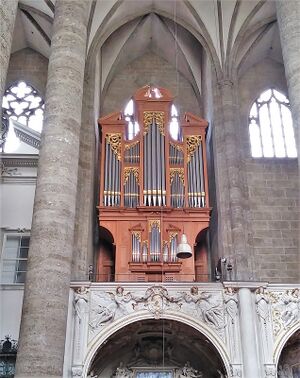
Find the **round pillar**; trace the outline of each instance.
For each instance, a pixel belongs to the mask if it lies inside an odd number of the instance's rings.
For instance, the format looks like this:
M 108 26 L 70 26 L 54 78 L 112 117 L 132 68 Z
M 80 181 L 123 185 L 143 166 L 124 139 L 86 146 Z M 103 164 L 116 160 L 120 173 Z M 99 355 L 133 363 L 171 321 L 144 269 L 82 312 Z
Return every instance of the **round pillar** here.
M 0 52 L 1 50 L 0 59 L 0 108 L 2 111 L 2 99 L 5 88 L 7 72 L 11 51 L 11 46 L 13 37 L 14 27 L 17 10 L 18 0 L 0 0 L 0 23 L 1 27 L 0 40 Z
M 300 104 L 300 61 L 299 57 L 300 45 L 300 0 L 277 0 L 276 4 L 278 25 L 279 27 L 284 64 L 287 82 L 293 120 L 297 146 L 299 169 L 300 169 Z
M 23 306 L 18 354 L 16 368 L 16 377 L 62 377 L 69 292 L 73 246 L 80 133 L 83 85 L 86 51 L 88 14 L 90 1 L 74 0 L 56 0 L 55 15 L 46 93 L 44 126 L 41 145 L 29 254 Z
M 255 312 L 254 305 L 252 299 L 252 294 L 249 288 L 240 288 L 239 291 L 240 317 L 241 345 L 243 360 L 244 375 L 242 376 L 245 378 L 252 378 L 256 377 L 258 378 L 261 376 L 260 372 L 256 338 L 255 329 Z

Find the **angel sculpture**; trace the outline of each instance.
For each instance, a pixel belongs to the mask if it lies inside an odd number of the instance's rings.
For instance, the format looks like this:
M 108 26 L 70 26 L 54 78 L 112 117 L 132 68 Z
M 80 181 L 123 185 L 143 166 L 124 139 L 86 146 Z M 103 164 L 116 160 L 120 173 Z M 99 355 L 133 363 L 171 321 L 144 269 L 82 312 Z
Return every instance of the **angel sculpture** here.
M 125 366 L 124 366 L 123 362 L 120 362 L 120 364 L 118 368 L 117 367 L 116 371 L 114 375 L 114 378 L 133 378 L 133 371 L 132 371 Z
M 203 374 L 197 370 L 191 367 L 190 363 L 191 362 L 187 361 L 183 368 L 177 369 L 176 368 L 175 377 L 178 378 L 202 378 L 203 376 Z
M 292 290 L 288 290 L 283 296 L 282 299 L 283 305 L 284 303 L 285 308 L 282 314 L 282 320 L 284 324 L 284 327 L 287 328 L 293 323 L 298 320 L 300 313 L 300 299 L 299 290 L 300 289 L 296 288 Z
M 220 303 L 214 303 L 210 300 L 212 296 L 212 294 L 204 292 L 199 292 L 198 287 L 192 287 L 189 294 L 183 292 L 182 299 L 186 301 L 184 302 L 191 303 L 191 302 L 195 303 L 198 313 L 201 313 L 205 322 L 212 325 L 217 328 L 221 328 L 224 324 L 222 309 L 220 306 Z
M 125 304 L 133 300 L 132 294 L 129 292 L 125 294 L 124 293 L 124 288 L 120 286 L 118 286 L 115 293 L 109 292 L 108 293 L 113 301 L 114 301 L 115 307 L 114 314 L 118 313 L 121 315 L 125 315 L 129 312 L 128 311 Z
M 99 304 L 95 310 L 94 309 L 95 315 L 95 316 L 90 323 L 89 322 L 91 328 L 95 330 L 96 329 L 99 327 L 104 325 L 109 321 L 113 320 L 114 316 L 114 313 L 110 311 L 110 309 Z

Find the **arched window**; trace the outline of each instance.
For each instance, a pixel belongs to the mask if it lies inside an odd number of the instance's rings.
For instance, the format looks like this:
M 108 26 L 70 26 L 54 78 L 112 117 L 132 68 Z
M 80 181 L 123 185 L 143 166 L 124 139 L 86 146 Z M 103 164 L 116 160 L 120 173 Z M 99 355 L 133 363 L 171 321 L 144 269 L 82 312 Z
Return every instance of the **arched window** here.
M 38 93 L 34 88 L 23 81 L 14 84 L 7 88 L 3 97 L 3 101 L 2 105 L 3 111 L 3 115 L 8 119 L 14 120 L 38 132 L 41 132 L 43 123 L 44 109 L 44 101 Z
M 271 157 L 282 158 L 286 157 L 291 158 L 297 157 L 297 153 L 294 134 L 293 125 L 289 101 L 286 96 L 274 89 L 268 89 L 262 93 L 258 99 L 253 104 L 250 111 L 249 120 L 249 129 L 252 157 Z
M 182 137 L 180 131 L 179 122 L 179 118 L 177 109 L 174 104 L 172 104 L 171 109 L 171 115 L 170 130 L 170 134 L 173 140 L 180 141 L 182 140 Z
M 127 104 L 124 110 L 124 115 L 125 119 L 128 123 L 126 139 L 129 140 L 133 140 L 140 130 L 139 123 L 135 120 L 134 109 L 134 102 L 132 98 Z M 177 109 L 173 103 L 171 109 L 171 118 L 169 130 L 172 139 L 176 141 L 182 141 L 182 136 L 180 131 L 179 122 L 179 117 Z M 160 98 L 161 94 L 157 88 L 155 88 L 149 93 L 148 97 L 151 98 L 151 97 Z
M 131 99 L 126 106 L 124 112 L 125 120 L 128 121 L 128 125 L 126 139 L 128 140 L 132 140 L 138 134 L 139 130 L 139 126 L 138 122 L 135 121 L 134 116 L 134 104 L 133 99 Z

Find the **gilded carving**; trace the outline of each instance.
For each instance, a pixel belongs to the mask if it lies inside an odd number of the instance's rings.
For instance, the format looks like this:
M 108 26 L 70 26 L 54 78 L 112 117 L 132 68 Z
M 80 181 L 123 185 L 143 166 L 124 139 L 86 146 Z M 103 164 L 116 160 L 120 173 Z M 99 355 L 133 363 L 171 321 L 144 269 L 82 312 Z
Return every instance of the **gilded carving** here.
M 183 146 L 181 145 L 170 142 L 170 145 L 177 150 L 183 153 L 184 151 L 183 150 Z
M 176 175 L 178 175 L 180 179 L 181 180 L 183 185 L 184 185 L 184 168 L 170 168 L 170 182 L 172 183 Z
M 172 239 L 176 238 L 178 234 L 178 232 L 173 232 L 173 231 L 169 233 L 169 241 L 171 244 Z
M 134 235 L 135 236 L 137 240 L 141 241 L 141 231 L 132 231 L 132 235 Z
M 156 111 L 144 111 L 144 135 L 148 133 L 149 129 L 154 119 L 154 121 L 158 127 L 159 130 L 162 135 L 164 135 L 164 112 Z
M 139 182 L 139 168 L 135 167 L 125 167 L 124 170 L 124 186 L 128 180 L 129 177 L 131 173 L 134 175 L 137 181 L 138 184 Z
M 112 150 L 115 154 L 116 155 L 118 160 L 121 160 L 121 144 L 122 138 L 121 133 L 109 133 L 107 134 L 106 135 L 106 140 L 108 144 L 110 144 Z
M 129 150 L 134 147 L 138 144 L 139 144 L 139 141 L 135 141 L 137 142 L 134 142 L 130 144 L 125 144 L 124 147 L 125 150 Z
M 150 233 L 153 227 L 157 227 L 160 233 L 160 220 L 149 220 L 148 227 L 149 227 L 149 231 Z
M 192 136 L 188 136 L 187 139 L 187 161 L 189 162 L 196 149 L 201 143 L 202 137 L 199 135 L 194 135 Z

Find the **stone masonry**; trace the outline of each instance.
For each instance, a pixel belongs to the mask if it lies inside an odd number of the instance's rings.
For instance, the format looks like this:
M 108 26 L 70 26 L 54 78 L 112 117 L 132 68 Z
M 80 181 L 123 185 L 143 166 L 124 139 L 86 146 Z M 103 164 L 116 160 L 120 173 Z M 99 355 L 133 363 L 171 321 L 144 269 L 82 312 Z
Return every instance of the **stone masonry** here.
M 56 4 L 51 56 L 49 62 L 44 127 L 38 173 L 27 273 L 16 370 L 16 377 L 62 377 L 68 304 L 68 296 L 70 283 L 76 196 L 78 159 L 79 155 L 79 142 L 85 60 L 88 13 L 90 2 L 78 0 L 59 0 Z
M 2 98 L 5 87 L 6 78 L 9 61 L 11 51 L 11 47 L 13 35 L 15 19 L 16 17 L 18 0 L 12 0 L 8 1 L 4 0 L 1 0 L 0 5 L 0 60 L 0 105 L 2 108 Z

